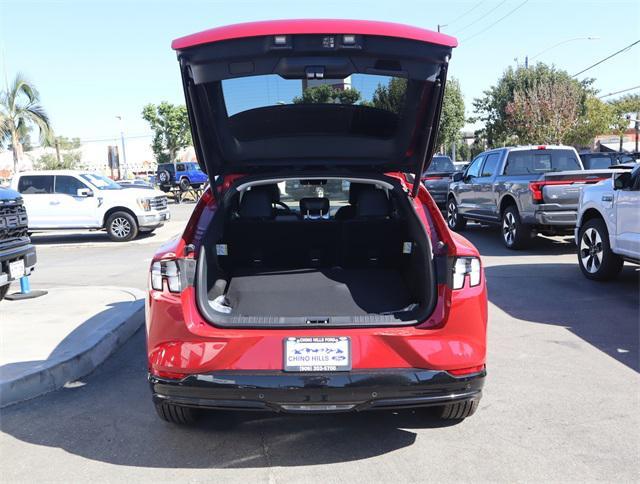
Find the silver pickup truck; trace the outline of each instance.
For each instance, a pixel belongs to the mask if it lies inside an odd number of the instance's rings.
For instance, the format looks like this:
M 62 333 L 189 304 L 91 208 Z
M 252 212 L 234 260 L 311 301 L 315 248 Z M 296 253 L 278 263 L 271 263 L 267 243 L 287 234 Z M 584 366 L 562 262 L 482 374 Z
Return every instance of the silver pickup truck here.
M 574 147 L 556 145 L 505 147 L 484 152 L 477 156 L 463 172 L 454 174 L 447 197 L 447 222 L 450 228 L 457 231 L 464 229 L 467 220 L 499 224 L 506 247 L 510 249 L 522 249 L 535 234 L 552 235 L 572 235 L 576 224 L 578 203 L 581 189 L 585 184 L 595 183 L 611 176 L 611 170 L 585 170 Z

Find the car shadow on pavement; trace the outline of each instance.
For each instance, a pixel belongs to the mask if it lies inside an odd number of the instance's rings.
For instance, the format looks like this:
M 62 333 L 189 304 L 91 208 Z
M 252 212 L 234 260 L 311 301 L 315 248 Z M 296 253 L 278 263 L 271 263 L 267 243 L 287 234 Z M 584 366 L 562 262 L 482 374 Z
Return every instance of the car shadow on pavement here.
M 45 233 L 35 233 L 31 235 L 31 240 L 34 245 L 39 246 L 51 246 L 67 244 L 80 244 L 89 243 L 112 244 L 118 244 L 118 242 L 113 242 L 109 237 L 105 231 L 91 231 L 68 233 L 57 233 L 52 231 Z M 154 232 L 141 233 L 133 241 L 152 238 L 158 235 Z
M 31 401 L 1 409 L 0 430 L 22 441 L 33 444 L 60 448 L 67 452 L 94 460 L 119 465 L 162 468 L 243 468 L 301 466 L 355 461 L 385 454 L 414 444 L 417 434 L 410 429 L 436 428 L 460 424 L 456 421 L 445 422 L 435 419 L 425 410 L 315 415 L 295 415 L 256 413 L 213 412 L 205 414 L 197 425 L 190 427 L 173 425 L 160 420 L 153 407 L 146 377 L 144 331 L 139 331 L 122 348 L 92 374 L 74 385 Z
M 542 236 L 537 236 L 532 238 L 528 246 L 524 249 L 515 251 L 505 248 L 499 227 L 494 225 L 469 224 L 465 230 L 459 233 L 469 240 L 478 250 L 482 256 L 521 256 L 536 255 L 541 256 L 571 254 L 576 254 L 576 246 L 571 236 L 551 238 Z
M 626 264 L 616 281 L 600 282 L 585 279 L 576 264 L 550 264 L 540 263 L 505 265 L 485 267 L 488 289 L 489 301 L 514 318 L 530 322 L 562 326 L 593 346 L 636 371 L 640 373 L 640 329 L 638 309 L 640 305 L 639 291 L 640 271 L 636 266 Z M 517 282 L 529 281 L 525 284 Z

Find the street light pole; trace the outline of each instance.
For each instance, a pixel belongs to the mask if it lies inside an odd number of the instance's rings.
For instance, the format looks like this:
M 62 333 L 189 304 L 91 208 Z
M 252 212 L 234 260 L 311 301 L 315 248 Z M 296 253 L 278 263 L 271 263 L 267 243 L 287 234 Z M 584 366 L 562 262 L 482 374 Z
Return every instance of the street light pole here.
M 115 117 L 119 120 L 120 127 L 120 131 L 122 147 L 123 170 L 125 180 L 128 176 L 127 169 L 127 164 L 125 146 L 125 141 L 123 125 L 123 117 L 119 115 Z
M 566 39 L 562 41 L 548 47 L 543 50 L 532 56 L 527 58 L 527 65 L 529 60 L 532 60 L 549 51 L 555 48 L 570 42 L 581 40 L 599 40 L 601 37 L 590 36 L 585 37 L 578 37 Z

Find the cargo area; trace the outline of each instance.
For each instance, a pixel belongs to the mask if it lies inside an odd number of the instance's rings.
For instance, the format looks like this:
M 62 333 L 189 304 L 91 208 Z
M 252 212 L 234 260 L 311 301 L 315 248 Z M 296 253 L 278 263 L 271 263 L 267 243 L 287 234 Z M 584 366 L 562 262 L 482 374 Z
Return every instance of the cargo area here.
M 435 287 L 429 245 L 423 228 L 414 213 L 410 213 L 390 195 L 392 191 L 372 184 L 358 184 L 338 206 L 332 202 L 339 198 L 339 191 L 327 184 L 316 189 L 313 196 L 297 195 L 295 208 L 289 195 L 289 204 L 284 203 L 276 184 L 252 187 L 230 199 L 224 212 L 220 211 L 212 223 L 198 264 L 199 307 L 213 325 L 229 327 L 265 327 L 323 325 L 364 326 L 414 324 L 429 310 Z

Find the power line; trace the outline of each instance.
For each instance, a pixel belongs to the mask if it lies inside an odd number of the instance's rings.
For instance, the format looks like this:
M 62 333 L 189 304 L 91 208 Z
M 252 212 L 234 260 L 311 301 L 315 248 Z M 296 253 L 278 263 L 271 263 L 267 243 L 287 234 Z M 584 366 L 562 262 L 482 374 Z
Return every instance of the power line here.
M 470 13 L 485 2 L 485 0 L 482 0 L 474 5 L 474 6 L 466 11 L 462 14 L 457 17 L 453 20 L 449 21 L 447 25 L 451 25 L 451 24 L 456 22 Z
M 454 33 L 457 35 L 464 30 L 480 21 L 481 20 L 485 18 L 496 10 L 505 3 L 506 3 L 507 0 L 503 0 L 502 2 L 492 9 L 491 9 L 483 15 L 457 31 Z
M 573 75 L 572 77 L 576 77 L 581 74 L 593 68 L 615 56 L 629 49 L 640 42 L 640 40 L 638 40 L 634 42 L 614 53 L 603 59 L 588 67 Z
M 502 17 L 470 37 L 462 40 L 461 43 L 472 39 L 483 33 L 514 13 L 518 10 L 528 2 L 528 0 L 525 0 L 517 6 Z
M 613 92 L 600 96 L 599 97 L 600 99 L 608 97 L 630 91 L 638 89 L 640 89 L 640 85 L 637 85 L 637 86 Z

